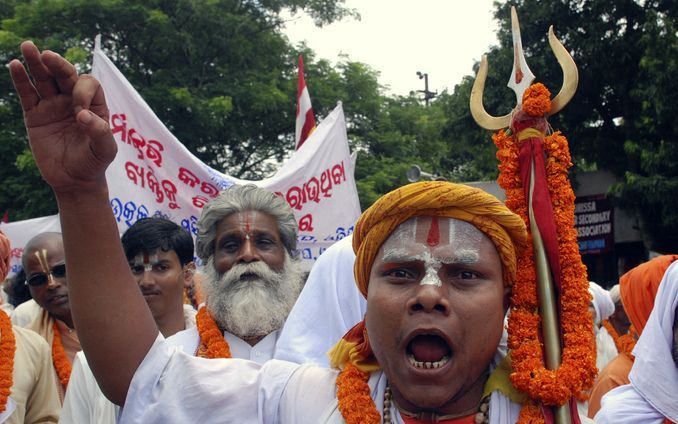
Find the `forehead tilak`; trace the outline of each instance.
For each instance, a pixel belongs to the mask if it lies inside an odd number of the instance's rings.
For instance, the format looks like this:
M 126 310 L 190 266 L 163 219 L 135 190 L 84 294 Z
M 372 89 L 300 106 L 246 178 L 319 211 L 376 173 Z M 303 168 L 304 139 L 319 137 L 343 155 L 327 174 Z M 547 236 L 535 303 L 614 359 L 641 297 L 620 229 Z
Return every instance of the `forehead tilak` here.
M 255 225 L 257 224 L 257 219 L 259 215 L 257 211 L 251 210 L 246 210 L 238 214 L 238 226 L 241 231 L 244 232 L 246 238 L 248 241 Z
M 39 262 L 41 269 L 44 273 L 49 273 L 49 262 L 48 260 L 47 249 L 42 249 L 34 251 L 34 254 L 37 258 Z
M 384 260 L 402 256 L 424 260 L 423 254 L 427 252 L 445 263 L 454 262 L 470 263 L 479 261 L 479 248 L 484 234 L 470 223 L 452 218 L 424 217 L 415 217 L 409 219 L 398 226 L 384 243 L 382 248 Z
M 158 258 L 157 250 L 152 252 L 145 252 L 137 254 L 130 262 L 133 266 L 143 266 L 146 271 L 151 271 L 154 265 L 160 263 L 160 259 Z

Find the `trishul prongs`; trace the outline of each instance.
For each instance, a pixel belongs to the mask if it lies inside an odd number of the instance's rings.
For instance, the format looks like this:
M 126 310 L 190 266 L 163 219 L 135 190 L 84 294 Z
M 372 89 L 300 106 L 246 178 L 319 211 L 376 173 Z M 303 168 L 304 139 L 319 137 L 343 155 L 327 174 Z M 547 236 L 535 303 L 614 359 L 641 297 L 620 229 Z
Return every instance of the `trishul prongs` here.
M 560 91 L 552 101 L 550 115 L 557 113 L 571 100 L 575 93 L 578 83 L 578 72 L 575 62 L 563 45 L 556 37 L 551 26 L 548 32 L 549 44 L 560 65 L 563 72 L 563 84 Z M 479 126 L 491 130 L 496 130 L 510 126 L 511 113 L 498 117 L 493 116 L 486 112 L 483 103 L 483 93 L 488 70 L 488 64 L 486 56 L 482 56 L 481 62 L 478 73 L 471 92 L 470 107 L 472 115 Z M 512 31 L 514 54 L 513 70 L 508 85 L 516 93 L 517 107 L 521 106 L 523 93 L 534 80 L 534 76 L 530 70 L 524 57 L 517 14 L 513 6 L 511 10 L 512 20 Z

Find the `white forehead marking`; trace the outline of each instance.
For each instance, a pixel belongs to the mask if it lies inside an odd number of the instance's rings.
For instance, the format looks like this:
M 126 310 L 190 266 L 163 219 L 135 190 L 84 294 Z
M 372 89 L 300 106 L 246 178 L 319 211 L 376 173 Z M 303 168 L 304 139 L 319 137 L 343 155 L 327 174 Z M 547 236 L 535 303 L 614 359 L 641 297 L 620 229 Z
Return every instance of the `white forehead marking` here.
M 465 256 L 469 257 L 475 254 L 475 262 L 478 262 L 478 248 L 484 234 L 473 225 L 467 222 L 451 218 L 449 226 L 449 236 L 450 244 L 455 245 L 457 248 L 458 255 L 462 253 L 464 254 L 460 256 Z
M 424 262 L 425 274 L 419 285 L 433 285 L 440 288 L 442 284 L 438 274 L 443 264 L 471 264 L 479 262 L 479 246 L 484 235 L 473 225 L 464 221 L 448 218 L 449 227 L 448 240 L 441 240 L 441 244 L 436 246 L 427 245 L 426 240 L 416 240 L 418 218 L 412 218 L 399 225 L 384 243 L 382 247 L 382 261 L 386 263 L 392 263 L 416 261 Z M 449 254 L 451 246 L 453 254 Z M 402 244 L 408 244 L 407 249 Z
M 131 262 L 133 266 L 143 266 L 146 272 L 152 271 L 153 266 L 159 263 L 160 261 L 156 251 L 149 255 L 143 254 L 145 253 L 140 253 L 133 258 L 132 262 Z

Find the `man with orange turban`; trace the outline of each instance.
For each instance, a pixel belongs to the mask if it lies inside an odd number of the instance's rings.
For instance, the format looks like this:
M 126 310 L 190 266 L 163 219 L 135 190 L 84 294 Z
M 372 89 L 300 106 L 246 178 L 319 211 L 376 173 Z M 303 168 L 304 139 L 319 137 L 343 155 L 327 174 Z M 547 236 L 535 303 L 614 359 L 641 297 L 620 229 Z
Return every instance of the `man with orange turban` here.
M 632 269 L 620 278 L 620 294 L 624 309 L 632 325 L 631 329 L 639 336 L 642 335 L 643 331 L 653 309 L 657 293 L 664 274 L 669 266 L 678 259 L 678 255 L 665 255 L 654 258 Z M 618 356 L 614 359 L 601 371 L 594 384 L 589 402 L 588 416 L 593 418 L 600 409 L 602 397 L 616 387 L 630 384 L 629 375 L 635 359 L 626 352 L 619 352 Z
M 11 424 L 34 423 L 54 423 L 58 422 L 61 405 L 55 388 L 56 380 L 52 367 L 50 351 L 47 342 L 34 332 L 18 327 L 13 327 L 7 314 L 0 312 L 0 422 Z M 0 231 L 0 280 L 4 280 L 8 272 L 10 255 L 10 244 L 5 234 Z
M 502 334 L 503 322 L 516 269 L 516 254 L 527 238 L 524 222 L 491 195 L 471 187 L 444 182 L 422 182 L 399 188 L 379 199 L 357 222 L 353 240 L 356 283 L 367 299 L 367 316 L 338 343 L 332 354 L 333 369 L 273 360 L 261 365 L 251 361 L 196 358 L 169 344 L 159 333 L 127 265 L 109 203 L 105 172 L 116 153 L 116 143 L 111 133 L 104 93 L 93 76 L 78 76 L 75 67 L 53 51 L 39 52 L 36 46 L 27 41 L 20 46 L 35 83 L 18 60 L 10 62 L 10 72 L 23 109 L 31 148 L 43 177 L 56 193 L 69 268 L 69 283 L 74 316 L 83 347 L 102 391 L 114 402 L 123 406 L 120 423 L 228 422 L 333 423 L 378 423 L 382 421 L 402 423 L 437 421 L 515 423 L 521 402 L 500 366 L 491 373 L 493 357 Z M 226 249 L 224 239 L 211 241 L 212 248 Z

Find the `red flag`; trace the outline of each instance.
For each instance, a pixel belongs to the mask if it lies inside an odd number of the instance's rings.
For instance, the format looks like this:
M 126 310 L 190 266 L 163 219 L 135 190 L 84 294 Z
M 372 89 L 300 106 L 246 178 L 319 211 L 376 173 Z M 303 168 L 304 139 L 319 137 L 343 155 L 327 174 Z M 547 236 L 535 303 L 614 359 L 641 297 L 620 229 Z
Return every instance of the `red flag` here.
M 1 222 L 6 223 L 10 222 L 9 221 L 8 211 L 5 211 Z
M 295 134 L 295 149 L 298 150 L 308 137 L 316 128 L 316 124 L 312 108 L 310 96 L 305 82 L 304 75 L 303 60 L 300 54 L 298 62 L 298 84 L 297 107 Z

